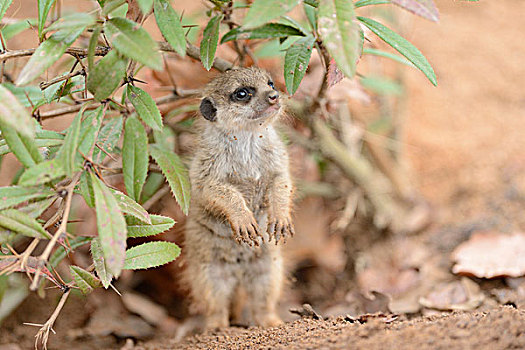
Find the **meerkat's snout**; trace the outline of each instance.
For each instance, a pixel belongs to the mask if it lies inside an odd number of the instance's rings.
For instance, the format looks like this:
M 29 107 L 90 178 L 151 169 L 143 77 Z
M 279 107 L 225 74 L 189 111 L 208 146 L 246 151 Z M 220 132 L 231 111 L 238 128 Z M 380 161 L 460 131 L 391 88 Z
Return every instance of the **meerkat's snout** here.
M 276 104 L 279 102 L 279 95 L 277 91 L 270 91 L 268 94 L 268 101 L 271 105 L 275 105 Z

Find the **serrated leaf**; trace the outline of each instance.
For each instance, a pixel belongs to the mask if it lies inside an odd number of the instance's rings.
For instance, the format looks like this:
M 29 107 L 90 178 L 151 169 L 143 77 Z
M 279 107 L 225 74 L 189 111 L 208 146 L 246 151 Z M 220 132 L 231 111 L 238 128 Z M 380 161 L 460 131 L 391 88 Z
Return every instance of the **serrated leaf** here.
M 56 32 L 48 39 L 40 44 L 22 70 L 17 79 L 16 85 L 25 85 L 36 78 L 47 69 L 63 55 L 67 49 L 78 37 L 84 30 L 87 26 L 83 25 L 82 26 L 71 28 L 65 28 Z
M 186 38 L 182 24 L 178 15 L 171 5 L 169 0 L 154 0 L 154 13 L 157 25 L 158 25 L 159 29 L 166 40 L 170 45 L 179 55 L 184 56 L 186 52 Z
M 93 262 L 95 266 L 95 270 L 101 282 L 106 290 L 110 285 L 113 277 L 107 270 L 102 250 L 99 239 L 96 238 L 91 241 L 91 251 Z
M 110 189 L 110 190 L 117 201 L 120 209 L 122 213 L 126 214 L 131 215 L 147 223 L 151 223 L 150 215 L 142 206 L 129 197 L 123 193 L 119 191 L 114 189 Z
M 51 8 L 55 1 L 56 0 L 38 0 L 38 32 L 39 38 L 43 38 L 43 31 L 47 18 L 49 11 Z
M 354 8 L 358 8 L 366 6 L 375 5 L 388 4 L 392 3 L 391 0 L 359 0 L 354 3 Z
M 126 252 L 126 244 L 127 232 L 125 220 L 118 203 L 111 190 L 94 174 L 90 172 L 95 200 L 95 208 L 97 216 L 97 228 L 103 254 L 108 271 L 113 275 L 118 277 L 124 265 L 124 261 Z
M 284 24 L 278 23 L 269 23 L 257 28 L 251 29 L 247 29 L 235 28 L 226 33 L 221 39 L 221 43 L 223 43 L 234 40 L 251 39 L 258 39 L 277 38 L 293 36 L 304 36 L 304 34 L 298 29 L 292 26 Z
M 288 48 L 285 56 L 284 71 L 285 81 L 288 92 L 292 95 L 296 92 L 305 74 L 308 67 L 315 39 L 313 36 L 308 36 L 297 41 Z
M 169 242 L 162 242 L 159 241 L 155 242 L 150 242 L 137 246 L 131 248 L 126 251 L 126 257 L 124 265 L 124 269 L 129 269 L 133 270 L 142 269 L 146 269 L 160 266 L 168 263 L 176 259 L 180 254 L 180 249 L 176 244 Z
M 128 237 L 143 237 L 156 235 L 165 231 L 171 228 L 175 223 L 173 219 L 163 216 L 150 214 L 151 223 L 147 223 L 136 218 L 128 216 L 126 219 L 128 233 Z
M 146 179 L 148 168 L 149 158 L 147 146 L 148 144 L 147 135 L 143 125 L 139 122 L 137 118 L 129 117 L 125 124 L 124 138 L 122 152 L 122 170 L 124 179 L 124 183 L 129 197 L 137 201 L 139 200 L 141 191 Z
M 0 227 L 4 228 L 19 234 L 30 237 L 35 237 L 48 239 L 51 238 L 50 236 L 36 220 L 27 214 L 15 209 L 6 209 L 1 211 L 0 212 Z
M 91 177 L 87 172 L 83 172 L 81 175 L 80 179 L 79 190 L 86 203 L 89 207 L 94 208 L 95 206 L 95 201 Z
M 10 208 L 23 202 L 31 200 L 44 198 L 49 197 L 55 194 L 55 191 L 48 188 L 42 187 L 33 187 L 9 186 L 7 187 L 0 187 L 0 209 Z
M 392 3 L 401 7 L 417 15 L 432 21 L 437 22 L 439 21 L 439 13 L 433 0 L 391 0 Z
M 44 184 L 61 177 L 67 174 L 60 160 L 56 158 L 48 161 L 41 162 L 29 168 L 23 173 L 18 181 L 19 185 L 26 186 L 34 186 Z
M 299 4 L 300 0 L 255 0 L 251 5 L 249 10 L 244 19 L 243 28 L 253 28 L 259 26 L 279 17 L 290 11 Z
M 156 130 L 162 130 L 162 118 L 160 112 L 153 99 L 148 93 L 141 89 L 132 85 L 128 84 L 127 89 L 128 98 L 132 104 L 135 108 L 138 115 L 147 125 Z
M 106 22 L 104 27 L 106 36 L 116 50 L 125 56 L 137 61 L 155 70 L 163 70 L 163 65 L 162 58 L 159 52 L 157 44 L 145 30 L 137 23 L 125 18 L 116 17 L 110 19 Z
M 23 107 L 31 107 L 36 104 L 43 99 L 43 94 L 40 88 L 36 86 L 29 86 L 19 87 L 9 82 L 5 82 L 0 85 L 4 87 L 13 93 L 13 94 Z
M 0 0 L 0 21 L 1 21 L 7 10 L 11 4 L 12 2 L 12 0 Z M 1 297 L 0 299 L 1 301 Z
M 36 132 L 34 142 L 37 148 L 44 147 L 49 147 L 58 146 L 63 143 L 64 136 L 56 132 L 49 130 L 41 130 Z M 0 156 L 7 154 L 11 152 L 7 144 L 5 139 L 0 139 Z
M 93 93 L 96 100 L 100 101 L 106 99 L 119 87 L 122 80 L 126 74 L 126 69 L 128 60 L 119 55 L 115 50 L 112 50 L 98 62 L 88 76 L 87 85 L 88 90 Z
M 210 19 L 206 26 L 204 30 L 203 37 L 200 46 L 200 55 L 201 61 L 204 67 L 209 71 L 213 64 L 218 43 L 219 37 L 219 31 L 220 23 L 224 17 L 221 13 L 221 15 L 217 15 Z
M 3 125 L 5 124 L 0 123 L 0 131 L 2 132 L 2 136 L 8 145 L 10 150 L 24 166 L 28 168 L 33 166 L 39 162 L 43 159 L 33 139 L 21 133 L 19 133 L 10 127 Z
M 359 32 L 359 27 L 354 23 L 355 17 L 352 2 L 347 0 L 321 0 L 319 7 L 318 29 L 324 45 L 330 54 L 335 60 L 340 70 L 348 77 L 353 77 L 355 73 L 356 64 L 360 54 L 361 42 Z
M 304 7 L 304 11 L 310 25 L 316 32 L 317 30 L 317 21 L 318 15 L 317 8 L 313 6 L 305 4 L 307 3 L 305 2 L 303 6 Z
M 34 125 L 31 116 L 11 91 L 2 84 L 0 84 L 0 124 L 13 129 L 22 134 L 30 137 L 34 136 Z
M 83 294 L 87 294 L 93 291 L 93 289 L 101 287 L 101 281 L 96 277 L 92 274 L 85 270 L 77 266 L 70 266 L 70 272 L 76 285 L 81 290 Z
M 357 18 L 361 22 L 384 41 L 391 46 L 415 65 L 420 70 L 421 70 L 433 85 L 437 87 L 437 80 L 433 69 L 423 54 L 418 49 L 405 39 L 390 29 L 378 22 L 369 18 L 361 17 Z
M 63 145 L 60 150 L 57 156 L 57 161 L 62 167 L 66 174 L 66 175 L 71 176 L 74 172 L 80 168 L 80 164 L 76 160 L 76 156 L 79 143 L 80 135 L 80 131 L 81 121 L 84 110 L 83 108 L 77 115 L 68 129 Z
M 172 150 L 175 149 L 175 139 L 176 137 L 174 131 L 168 126 L 164 126 L 161 131 L 158 131 L 154 130 L 153 135 L 154 140 L 156 144 L 157 144 L 161 147 L 168 150 Z
M 111 154 L 114 152 L 116 145 L 120 138 L 122 130 L 122 125 L 123 121 L 122 116 L 118 116 L 109 120 L 102 128 L 99 133 L 97 141 L 98 146 L 103 149 L 108 153 Z M 93 154 L 93 160 L 97 163 L 101 162 L 107 157 L 106 153 L 95 147 Z
M 178 155 L 173 152 L 163 149 L 157 145 L 150 145 L 150 153 L 161 169 L 162 172 L 169 184 L 172 192 L 184 213 L 187 214 L 188 212 L 190 200 L 190 183 L 188 175 L 188 171 L 178 156 Z
M 75 250 L 75 249 L 91 242 L 93 238 L 91 237 L 84 237 L 80 236 L 69 240 L 67 249 L 63 246 L 59 246 L 51 256 L 49 259 L 49 264 L 54 268 L 71 252 Z

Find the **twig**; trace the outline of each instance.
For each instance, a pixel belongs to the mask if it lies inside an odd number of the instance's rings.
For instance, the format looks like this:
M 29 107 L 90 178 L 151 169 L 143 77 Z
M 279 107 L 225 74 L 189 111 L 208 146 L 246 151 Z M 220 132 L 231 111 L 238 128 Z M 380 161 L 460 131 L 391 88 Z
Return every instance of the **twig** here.
M 31 56 L 36 50 L 36 48 L 32 48 L 30 49 L 16 50 L 5 52 L 0 54 L 0 62 L 2 62 L 12 58 L 22 57 L 27 56 Z M 66 50 L 67 54 L 73 55 L 77 55 L 80 57 L 84 57 L 88 55 L 88 49 L 76 47 L 71 47 Z M 97 47 L 95 50 L 95 56 L 104 56 L 112 49 L 109 47 Z
M 56 243 L 61 235 L 66 232 L 67 225 L 69 216 L 74 189 L 78 182 L 80 178 L 81 172 L 79 172 L 74 175 L 70 184 L 66 188 L 67 193 L 64 206 L 64 213 L 58 229 L 52 238 L 47 245 L 43 253 L 39 257 L 39 263 L 32 283 L 30 289 L 33 291 L 37 289 L 41 273 L 43 267 L 47 261 Z
M 69 73 L 65 75 L 57 77 L 47 82 L 41 82 L 39 86 L 41 90 L 43 90 L 52 85 L 62 81 L 67 80 L 71 78 L 76 76 L 85 74 L 85 72 L 83 69 L 72 73 Z
M 78 104 L 76 105 L 70 106 L 58 109 L 40 113 L 41 120 L 42 119 L 48 119 L 73 113 L 80 111 L 84 106 L 84 104 Z M 91 105 L 86 107 L 86 110 L 90 110 L 98 108 L 99 104 L 93 104 Z
M 38 345 L 41 344 L 45 350 L 47 350 L 47 344 L 49 336 L 49 332 L 52 331 L 54 332 L 52 328 L 66 301 L 72 289 L 68 288 L 67 289 L 62 296 L 56 308 L 53 313 L 48 320 L 40 329 L 36 336 L 35 345 L 35 349 L 38 349 Z
M 148 210 L 159 200 L 170 191 L 170 190 L 169 186 L 165 186 L 160 189 L 149 199 L 142 205 L 144 209 Z

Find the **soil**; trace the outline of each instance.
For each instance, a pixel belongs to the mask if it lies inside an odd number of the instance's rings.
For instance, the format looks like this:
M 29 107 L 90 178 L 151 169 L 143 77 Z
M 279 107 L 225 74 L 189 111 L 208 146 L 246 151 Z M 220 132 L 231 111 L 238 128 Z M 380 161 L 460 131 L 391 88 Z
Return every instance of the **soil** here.
M 415 70 L 407 74 L 408 103 L 406 113 L 405 147 L 417 186 L 433 208 L 434 224 L 419 236 L 406 239 L 429 246 L 445 260 L 445 270 L 450 268 L 448 257 L 452 249 L 476 230 L 523 231 L 525 227 L 524 205 L 525 191 L 525 139 L 520 131 L 525 130 L 525 97 L 523 93 L 525 41 L 518 38 L 525 28 L 522 16 L 525 11 L 525 2 L 510 0 L 470 2 L 441 0 L 436 2 L 441 12 L 441 20 L 438 24 L 419 19 L 412 20 L 408 38 L 425 54 L 436 70 L 439 86 L 435 89 Z M 124 342 L 129 337 L 141 339 L 141 335 L 126 335 L 126 329 L 118 336 L 100 333 L 90 336 L 86 328 L 89 317 L 100 303 L 109 302 L 97 293 L 87 300 L 78 298 L 67 304 L 54 329 L 59 333 L 50 337 L 49 349 L 102 349 L 106 348 L 145 349 L 341 349 L 500 349 L 525 348 L 525 316 L 523 296 L 510 300 L 491 297 L 491 293 L 506 285 L 501 281 L 492 282 L 478 281 L 487 299 L 477 310 L 408 317 L 376 314 L 360 319 L 353 317 L 329 317 L 323 320 L 301 318 L 270 329 L 232 327 L 187 338 L 180 342 L 174 342 L 175 321 L 165 323 L 152 334 L 145 334 L 146 340 Z M 32 348 L 36 329 L 20 323 L 44 321 L 53 310 L 57 296 L 51 293 L 44 303 L 32 295 L 0 327 L 0 350 Z M 388 241 L 377 251 L 390 248 Z M 282 313 L 287 313 L 287 305 L 283 305 Z

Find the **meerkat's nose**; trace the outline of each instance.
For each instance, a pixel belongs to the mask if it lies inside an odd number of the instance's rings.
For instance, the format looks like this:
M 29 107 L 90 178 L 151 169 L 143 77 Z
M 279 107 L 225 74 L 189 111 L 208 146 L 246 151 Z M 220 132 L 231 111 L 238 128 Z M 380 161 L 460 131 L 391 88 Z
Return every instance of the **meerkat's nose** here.
M 268 102 L 273 105 L 279 102 L 279 95 L 277 91 L 270 91 L 268 95 Z

